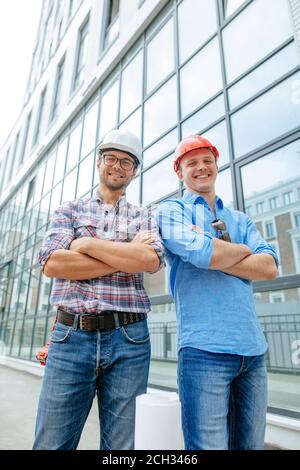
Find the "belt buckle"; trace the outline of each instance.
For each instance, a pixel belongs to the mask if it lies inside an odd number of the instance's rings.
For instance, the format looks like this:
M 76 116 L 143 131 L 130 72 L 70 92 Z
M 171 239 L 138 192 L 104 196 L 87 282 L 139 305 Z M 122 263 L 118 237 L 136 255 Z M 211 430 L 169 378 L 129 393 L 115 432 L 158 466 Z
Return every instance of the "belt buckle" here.
M 85 330 L 85 316 L 83 315 L 79 317 L 79 326 L 80 330 Z

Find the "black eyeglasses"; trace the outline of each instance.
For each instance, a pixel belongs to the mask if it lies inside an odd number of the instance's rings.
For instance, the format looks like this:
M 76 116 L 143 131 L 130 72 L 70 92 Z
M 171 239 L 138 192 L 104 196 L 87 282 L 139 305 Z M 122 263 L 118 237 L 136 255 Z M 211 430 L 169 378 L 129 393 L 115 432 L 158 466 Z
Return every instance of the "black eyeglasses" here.
M 211 224 L 214 229 L 218 232 L 218 238 L 228 242 L 231 242 L 231 238 L 228 232 L 227 231 L 226 224 L 222 221 L 219 219 L 214 219 Z
M 127 158 L 121 159 L 113 155 L 111 155 L 105 154 L 107 155 L 102 155 L 102 157 L 103 161 L 106 166 L 113 167 L 117 162 L 117 160 L 120 164 L 121 168 L 127 171 L 131 171 L 135 166 L 135 162 Z

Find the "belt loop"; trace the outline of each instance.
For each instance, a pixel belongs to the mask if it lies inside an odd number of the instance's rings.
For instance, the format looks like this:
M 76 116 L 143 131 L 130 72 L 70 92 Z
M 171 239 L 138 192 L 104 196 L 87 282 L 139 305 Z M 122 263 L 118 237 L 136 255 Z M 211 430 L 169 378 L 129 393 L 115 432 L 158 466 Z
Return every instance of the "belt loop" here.
M 72 328 L 73 330 L 77 330 L 78 329 L 78 325 L 80 314 L 75 314 L 73 323 Z
M 118 313 L 113 313 L 115 324 L 115 328 L 118 329 L 120 328 L 119 316 Z

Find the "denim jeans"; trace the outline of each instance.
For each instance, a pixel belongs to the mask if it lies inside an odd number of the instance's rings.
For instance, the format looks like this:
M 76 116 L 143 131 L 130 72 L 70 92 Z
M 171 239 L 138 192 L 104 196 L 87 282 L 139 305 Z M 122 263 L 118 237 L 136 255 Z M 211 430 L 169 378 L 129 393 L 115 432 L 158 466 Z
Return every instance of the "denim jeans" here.
M 180 350 L 178 362 L 178 381 L 182 412 L 182 424 L 186 450 L 222 450 L 233 449 L 238 450 L 263 449 L 267 407 L 267 376 L 264 355 L 248 357 L 229 354 L 214 353 L 187 347 Z
M 100 427 L 100 449 L 107 450 L 114 449 L 125 450 L 134 448 L 135 402 L 137 396 L 146 392 L 150 360 L 150 341 L 147 321 L 145 320 L 112 330 L 100 331 L 83 331 L 57 322 L 53 331 L 42 385 L 37 414 L 35 438 L 33 449 L 64 450 L 76 449 L 85 423 L 91 408 L 94 397 L 97 392 Z

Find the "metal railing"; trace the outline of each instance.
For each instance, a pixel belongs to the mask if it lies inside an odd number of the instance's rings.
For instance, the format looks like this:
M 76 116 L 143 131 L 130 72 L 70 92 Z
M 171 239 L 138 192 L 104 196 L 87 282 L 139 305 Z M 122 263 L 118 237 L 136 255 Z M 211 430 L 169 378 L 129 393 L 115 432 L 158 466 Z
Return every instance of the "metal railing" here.
M 300 374 L 300 314 L 291 314 L 287 315 L 276 315 L 260 316 L 260 322 L 269 347 L 266 356 L 266 363 L 269 372 L 282 372 L 287 373 Z M 177 361 L 177 326 L 175 321 L 170 322 L 150 322 L 149 326 L 152 348 L 152 359 L 157 360 L 175 362 Z

